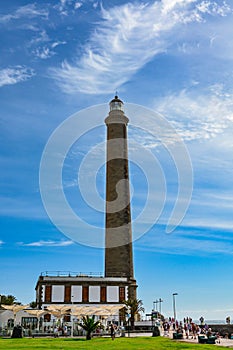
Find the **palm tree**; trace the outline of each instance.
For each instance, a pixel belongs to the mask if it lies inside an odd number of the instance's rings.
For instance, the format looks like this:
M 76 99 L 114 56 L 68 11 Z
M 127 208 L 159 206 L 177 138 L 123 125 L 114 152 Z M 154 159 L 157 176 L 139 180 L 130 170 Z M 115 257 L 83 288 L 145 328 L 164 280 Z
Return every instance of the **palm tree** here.
M 82 316 L 82 323 L 78 323 L 79 326 L 83 328 L 86 332 L 86 340 L 90 340 L 92 335 L 92 331 L 93 333 L 100 325 L 101 324 L 99 320 L 95 322 L 94 320 L 94 316 L 91 317 L 87 316 Z
M 0 298 L 1 296 L 0 304 L 8 305 L 19 304 L 21 304 L 16 302 L 17 298 L 15 296 L 11 295 L 1 295 Z
M 128 308 L 130 312 L 130 316 L 131 328 L 134 329 L 134 323 L 136 314 L 140 313 L 145 311 L 144 307 L 142 306 L 143 304 L 142 300 L 138 299 L 128 299 L 123 302 L 126 307 L 125 308 L 125 313 L 127 308 Z

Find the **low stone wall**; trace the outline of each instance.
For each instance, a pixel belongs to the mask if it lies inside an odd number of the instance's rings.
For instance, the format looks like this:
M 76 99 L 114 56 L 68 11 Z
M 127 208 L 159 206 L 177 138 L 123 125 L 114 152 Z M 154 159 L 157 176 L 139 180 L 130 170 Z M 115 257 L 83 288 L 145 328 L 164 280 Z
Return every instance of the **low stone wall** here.
M 214 332 L 219 332 L 221 336 L 226 337 L 230 337 L 231 334 L 233 334 L 233 324 L 222 324 L 218 325 L 214 324 L 215 325 L 208 324 L 208 325 L 212 330 Z

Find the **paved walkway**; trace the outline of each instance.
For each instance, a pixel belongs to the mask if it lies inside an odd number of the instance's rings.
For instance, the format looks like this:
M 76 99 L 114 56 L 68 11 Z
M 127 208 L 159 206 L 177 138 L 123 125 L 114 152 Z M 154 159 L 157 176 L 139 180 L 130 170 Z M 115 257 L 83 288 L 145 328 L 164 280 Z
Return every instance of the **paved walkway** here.
M 219 346 L 223 346 L 229 348 L 233 348 L 233 339 L 230 339 L 220 338 L 220 343 L 216 343 L 215 345 Z M 177 340 L 175 341 L 185 342 L 196 343 L 196 344 L 198 343 L 198 339 L 193 339 L 190 337 L 189 339 L 185 339 L 185 338 L 183 339 Z M 169 332 L 169 338 L 173 339 L 173 332 Z M 161 334 L 163 337 L 163 332 Z
M 233 348 L 233 339 L 230 339 L 220 338 L 220 344 L 218 343 L 214 344 L 218 346 L 223 346 L 229 348 Z M 151 336 L 152 336 L 152 332 L 150 333 L 146 333 L 140 332 L 142 333 L 130 333 L 130 337 Z M 191 337 L 188 339 L 184 339 L 176 340 L 174 341 L 185 342 L 194 343 L 198 344 L 198 339 L 191 339 Z M 173 332 L 169 332 L 169 336 L 168 336 L 171 340 L 173 337 Z M 161 333 L 161 336 L 163 336 L 163 330 Z M 128 337 L 128 333 L 126 333 L 125 336 Z
M 220 338 L 220 343 L 216 343 L 217 346 L 225 346 L 223 347 L 233 348 L 233 340 L 231 339 Z M 198 340 L 196 339 L 183 339 L 179 341 L 183 342 L 198 343 Z

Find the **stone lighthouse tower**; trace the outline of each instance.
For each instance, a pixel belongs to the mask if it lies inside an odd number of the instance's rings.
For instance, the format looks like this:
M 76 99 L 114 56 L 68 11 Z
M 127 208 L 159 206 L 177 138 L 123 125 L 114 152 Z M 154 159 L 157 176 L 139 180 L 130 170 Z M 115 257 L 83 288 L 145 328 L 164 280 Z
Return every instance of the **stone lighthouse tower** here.
M 119 307 L 116 312 L 116 316 L 119 321 L 124 320 L 124 315 L 119 312 L 125 299 L 136 299 L 137 284 L 134 275 L 132 241 L 132 235 L 130 201 L 130 192 L 128 158 L 127 131 L 128 118 L 124 115 L 124 103 L 116 96 L 110 103 L 110 111 L 105 121 L 107 128 L 107 151 L 106 174 L 106 208 L 105 241 L 105 277 L 95 276 L 95 274 L 88 275 L 76 272 L 70 272 L 65 275 L 48 271 L 42 272 L 38 279 L 36 286 L 36 300 L 39 308 L 46 309 L 49 305 L 64 304 L 71 308 L 75 305 L 91 306 L 98 311 L 102 308 L 113 307 Z
M 105 254 L 105 277 L 117 277 L 126 278 L 129 284 L 128 293 L 128 298 L 136 298 L 136 290 L 137 286 L 134 277 L 132 239 L 131 213 L 130 206 L 130 193 L 128 159 L 127 132 L 127 125 L 129 120 L 124 113 L 124 103 L 116 96 L 110 103 L 110 111 L 108 116 L 105 120 L 107 128 L 107 153 L 106 176 L 106 211 Z

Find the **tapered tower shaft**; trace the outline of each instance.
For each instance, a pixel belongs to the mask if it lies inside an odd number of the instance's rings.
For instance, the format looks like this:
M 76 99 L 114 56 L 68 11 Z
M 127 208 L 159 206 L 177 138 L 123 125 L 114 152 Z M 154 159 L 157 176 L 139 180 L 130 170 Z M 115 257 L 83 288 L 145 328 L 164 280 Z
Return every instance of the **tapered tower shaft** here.
M 132 245 L 132 234 L 131 221 L 130 198 L 129 177 L 128 160 L 127 131 L 128 118 L 124 115 L 123 102 L 116 96 L 110 103 L 110 111 L 108 116 L 105 120 L 107 128 L 107 154 L 106 177 L 106 223 L 105 246 L 105 277 L 126 277 L 130 280 L 134 280 L 133 258 Z

